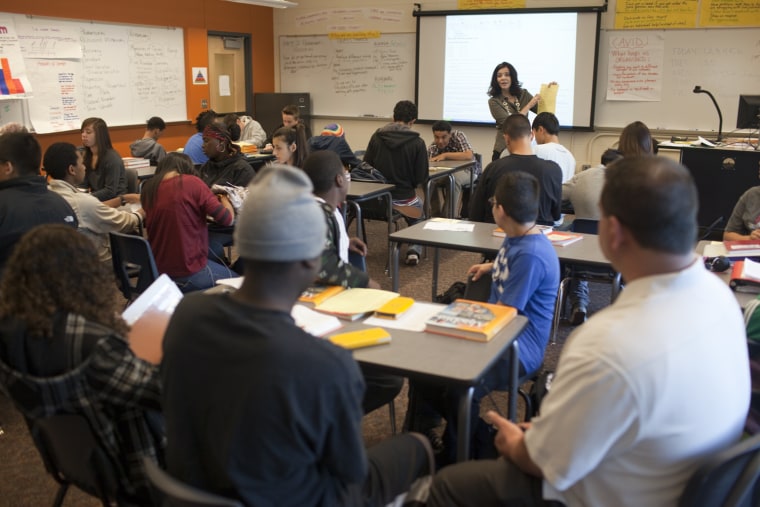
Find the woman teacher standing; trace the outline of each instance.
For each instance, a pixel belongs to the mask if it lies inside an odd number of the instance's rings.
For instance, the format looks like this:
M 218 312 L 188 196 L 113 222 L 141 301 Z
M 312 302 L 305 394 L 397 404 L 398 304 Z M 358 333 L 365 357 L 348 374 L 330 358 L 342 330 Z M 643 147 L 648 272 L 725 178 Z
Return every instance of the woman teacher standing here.
M 503 62 L 496 66 L 493 72 L 488 93 L 490 97 L 488 103 L 491 114 L 496 122 L 496 133 L 492 160 L 497 160 L 506 146 L 501 127 L 505 119 L 512 114 L 520 114 L 527 115 L 529 111 L 537 112 L 537 105 L 540 100 L 540 94 L 533 95 L 521 87 L 516 70 L 512 64 Z

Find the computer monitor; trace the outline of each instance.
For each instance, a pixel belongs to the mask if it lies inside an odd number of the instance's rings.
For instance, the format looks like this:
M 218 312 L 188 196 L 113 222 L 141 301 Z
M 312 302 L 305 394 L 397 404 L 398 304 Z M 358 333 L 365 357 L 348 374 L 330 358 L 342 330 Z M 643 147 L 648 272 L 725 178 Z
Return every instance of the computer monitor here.
M 756 129 L 760 128 L 760 95 L 739 95 L 739 104 L 737 116 L 737 129 Z

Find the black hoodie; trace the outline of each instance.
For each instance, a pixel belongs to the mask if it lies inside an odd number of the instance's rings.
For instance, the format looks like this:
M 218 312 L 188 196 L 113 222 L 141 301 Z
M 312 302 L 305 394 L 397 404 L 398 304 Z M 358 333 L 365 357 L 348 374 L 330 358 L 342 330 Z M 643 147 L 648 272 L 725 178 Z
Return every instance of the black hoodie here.
M 429 167 L 426 146 L 419 134 L 403 124 L 397 123 L 390 123 L 375 132 L 370 140 L 363 160 L 382 172 L 388 181 L 396 186 L 392 191 L 393 200 L 409 199 L 415 196 L 415 188 L 426 183 Z

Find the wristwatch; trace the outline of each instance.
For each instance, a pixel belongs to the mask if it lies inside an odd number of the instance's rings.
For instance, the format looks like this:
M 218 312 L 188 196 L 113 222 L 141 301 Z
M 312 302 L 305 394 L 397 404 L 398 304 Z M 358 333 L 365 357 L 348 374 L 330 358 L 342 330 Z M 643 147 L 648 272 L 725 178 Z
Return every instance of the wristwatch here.
M 121 205 L 122 206 L 123 206 L 127 204 L 127 202 L 123 195 L 121 197 L 120 195 Z

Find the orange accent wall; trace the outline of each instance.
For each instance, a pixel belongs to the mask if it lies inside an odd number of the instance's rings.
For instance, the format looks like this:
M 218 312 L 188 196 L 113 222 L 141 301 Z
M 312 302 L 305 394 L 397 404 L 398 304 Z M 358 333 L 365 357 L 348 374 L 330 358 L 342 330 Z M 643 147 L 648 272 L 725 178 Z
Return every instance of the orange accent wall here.
M 250 34 L 252 49 L 253 92 L 274 92 L 274 44 L 272 8 L 233 3 L 222 0 L 132 0 L 128 3 L 110 2 L 94 2 L 90 0 L 35 0 L 3 6 L 0 11 L 40 16 L 159 26 L 176 26 L 184 29 L 186 80 L 186 95 L 188 122 L 169 123 L 160 143 L 168 150 L 174 150 L 184 145 L 188 137 L 196 131 L 191 123 L 201 110 L 201 99 L 208 99 L 208 85 L 193 85 L 190 76 L 192 67 L 208 67 L 207 31 L 223 31 Z M 145 125 L 109 127 L 114 147 L 122 156 L 129 156 L 129 144 L 143 135 Z M 53 142 L 71 142 L 77 145 L 81 144 L 80 132 L 65 132 L 52 134 L 40 134 L 38 138 L 44 151 Z

